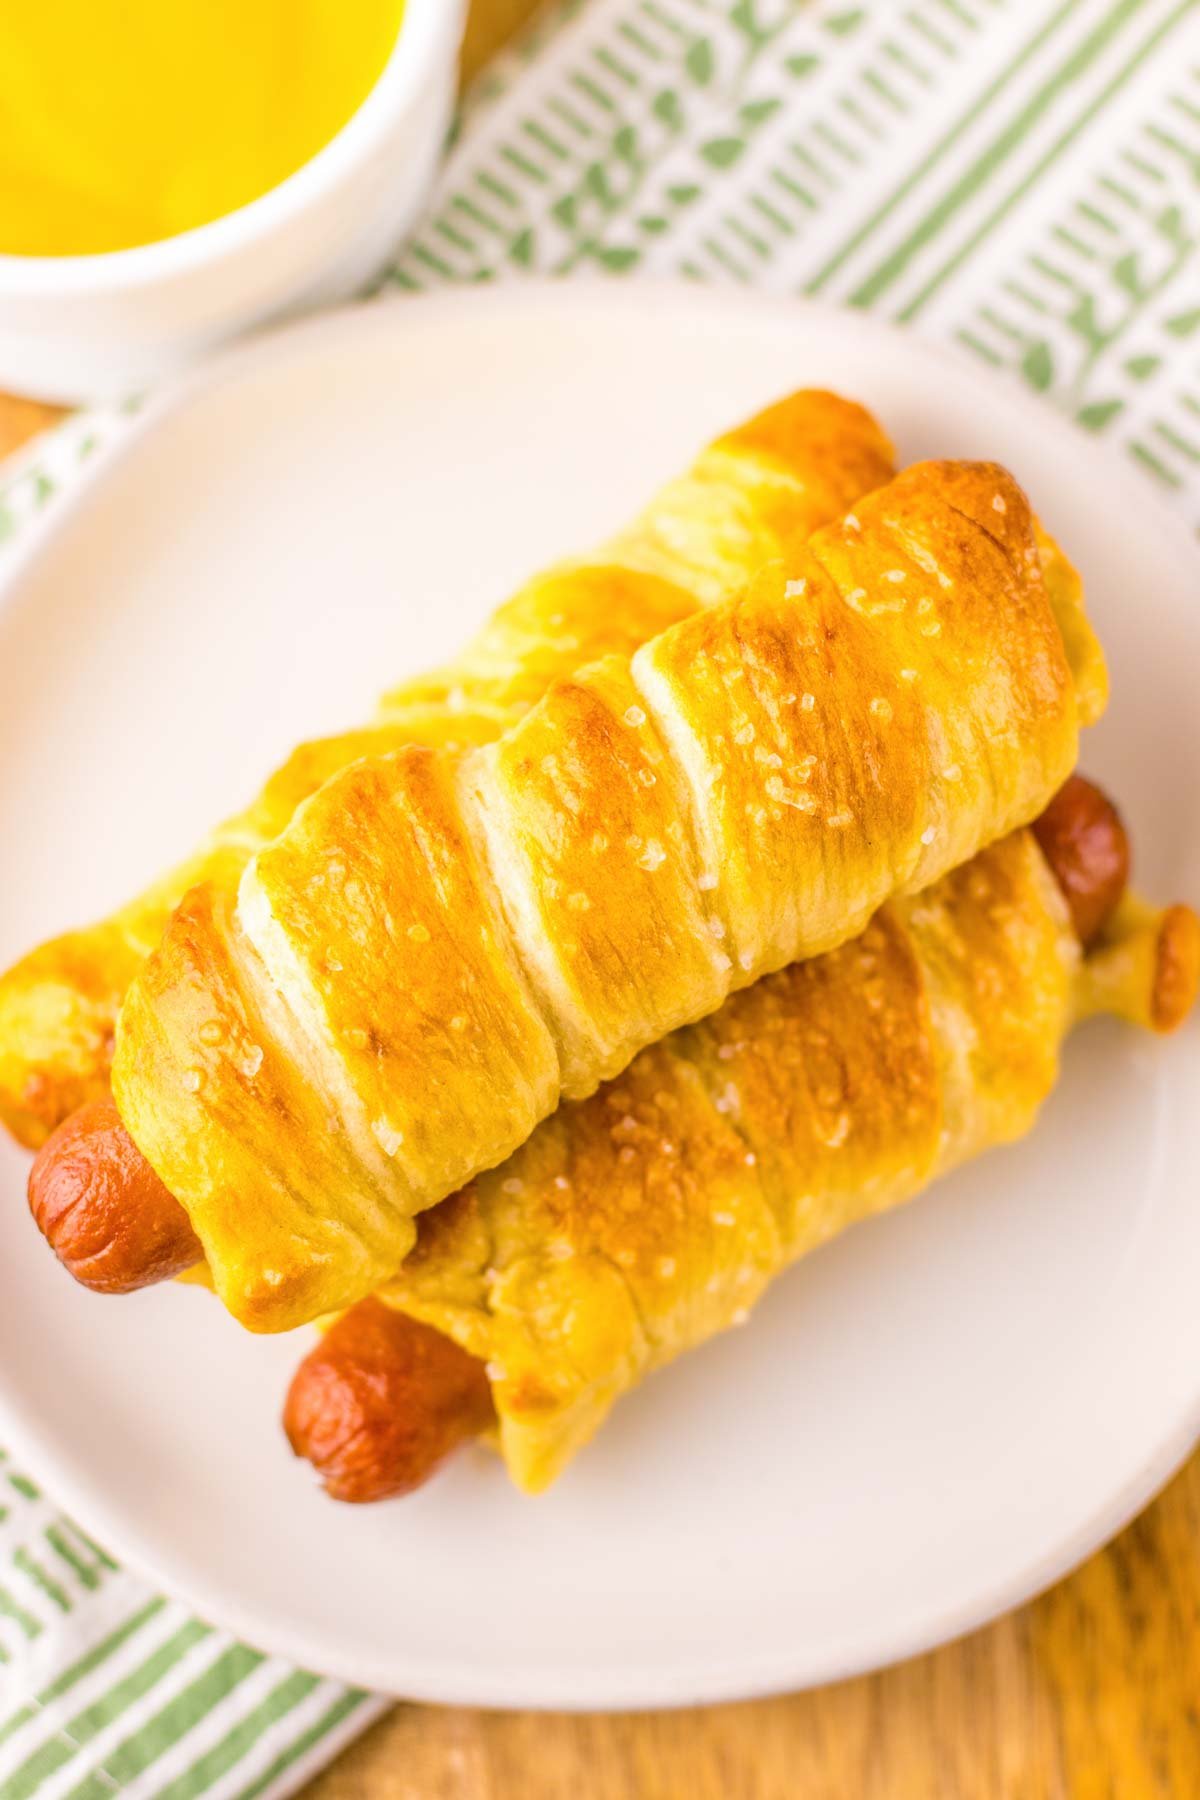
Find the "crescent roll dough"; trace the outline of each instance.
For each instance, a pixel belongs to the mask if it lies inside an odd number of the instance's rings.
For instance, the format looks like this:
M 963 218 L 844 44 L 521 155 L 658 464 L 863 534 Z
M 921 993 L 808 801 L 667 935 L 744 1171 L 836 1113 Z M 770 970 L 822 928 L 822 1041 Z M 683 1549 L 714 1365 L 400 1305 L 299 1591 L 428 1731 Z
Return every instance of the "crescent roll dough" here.
M 1075 1017 L 1112 1010 L 1164 1030 L 1177 1024 L 1195 996 L 1200 928 L 1184 907 L 1161 914 L 1125 901 L 1102 944 L 1082 960 L 1063 899 L 1030 832 L 1004 838 L 919 896 L 885 905 L 855 942 L 761 980 L 706 1020 L 641 1053 L 622 1076 L 585 1101 L 560 1108 L 511 1159 L 420 1218 L 417 1246 L 382 1299 L 449 1336 L 488 1365 L 503 1455 L 514 1482 L 530 1492 L 545 1487 L 598 1428 L 614 1400 L 659 1365 L 745 1318 L 769 1281 L 784 1268 L 857 1220 L 895 1206 L 956 1164 L 1026 1131 L 1056 1078 L 1060 1043 Z
M 918 890 L 1040 810 L 1075 764 L 1079 722 L 1100 704 L 1100 662 L 1072 585 L 1046 576 L 1030 507 L 1014 479 L 996 465 L 933 463 L 911 469 L 787 556 L 745 596 L 683 619 L 629 657 L 611 656 L 561 683 L 494 744 L 457 752 L 413 748 L 364 758 L 326 783 L 246 866 L 236 897 L 211 884 L 190 894 L 130 990 L 120 1020 L 112 1085 L 131 1135 L 190 1214 L 223 1302 L 252 1329 L 285 1329 L 370 1293 L 412 1248 L 415 1214 L 510 1154 L 561 1099 L 585 1096 L 667 1031 L 715 1010 L 735 988 L 856 935 L 888 896 Z
M 331 775 L 361 755 L 406 745 L 482 744 L 498 736 L 543 695 L 551 680 L 608 651 L 632 653 L 642 642 L 678 619 L 741 588 L 756 571 L 893 475 L 891 446 L 870 413 L 831 393 L 809 390 L 795 393 L 708 445 L 685 475 L 669 483 L 639 518 L 590 557 L 561 565 L 529 582 L 495 614 L 455 664 L 385 695 L 375 725 L 301 746 L 247 810 L 226 822 L 194 856 L 107 920 L 44 944 L 0 978 L 0 1121 L 32 1149 L 77 1106 L 107 1091 L 116 1014 L 125 990 L 186 891 L 205 880 L 230 895 L 249 857 L 283 828 L 301 801 Z M 1063 580 L 1078 587 L 1074 572 L 1064 564 Z

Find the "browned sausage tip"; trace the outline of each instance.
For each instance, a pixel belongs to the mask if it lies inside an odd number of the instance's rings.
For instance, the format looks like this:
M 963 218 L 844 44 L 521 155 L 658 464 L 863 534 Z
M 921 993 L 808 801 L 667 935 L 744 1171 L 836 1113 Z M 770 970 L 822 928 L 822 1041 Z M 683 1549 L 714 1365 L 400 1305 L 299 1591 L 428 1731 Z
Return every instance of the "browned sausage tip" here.
M 29 1207 L 41 1232 L 66 1269 L 84 1286 L 101 1293 L 126 1293 L 173 1277 L 201 1261 L 204 1255 L 184 1210 L 168 1191 L 125 1131 L 114 1103 L 107 1098 L 81 1107 L 52 1134 L 34 1160 L 28 1183 Z
M 354 1305 L 324 1336 L 299 1367 L 291 1383 L 284 1411 L 284 1428 L 294 1451 L 312 1463 L 332 1498 L 361 1503 L 407 1493 L 422 1485 L 456 1447 L 480 1434 L 495 1419 L 485 1366 L 438 1332 L 371 1298 Z
M 1072 775 L 1033 824 L 1034 835 L 1067 900 L 1076 932 L 1085 948 L 1097 937 L 1121 898 L 1128 881 L 1130 865 L 1129 839 L 1115 806 L 1099 788 L 1082 776 Z

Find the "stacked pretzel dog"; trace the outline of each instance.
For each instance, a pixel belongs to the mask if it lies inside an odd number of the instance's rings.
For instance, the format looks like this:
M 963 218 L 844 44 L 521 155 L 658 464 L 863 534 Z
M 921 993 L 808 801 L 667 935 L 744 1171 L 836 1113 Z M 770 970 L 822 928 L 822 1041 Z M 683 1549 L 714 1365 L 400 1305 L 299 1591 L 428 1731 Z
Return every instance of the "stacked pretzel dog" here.
M 1200 924 L 1186 906 L 1156 912 L 1127 892 L 1128 839 L 1109 800 L 1074 772 L 1080 731 L 1102 712 L 1108 683 L 1074 570 L 997 464 L 932 462 L 895 474 L 890 444 L 869 413 L 831 394 L 798 392 L 720 439 L 600 552 L 537 577 L 501 608 L 455 666 L 392 692 L 369 727 L 304 747 L 190 862 L 107 922 L 43 946 L 0 979 L 0 1118 L 37 1153 L 28 1190 L 36 1224 L 72 1275 L 107 1293 L 199 1271 L 238 1321 L 256 1331 L 328 1326 L 292 1382 L 287 1433 L 340 1499 L 369 1500 L 417 1487 L 459 1442 L 490 1436 L 521 1488 L 544 1488 L 596 1430 L 614 1400 L 671 1357 L 741 1320 L 776 1272 L 855 1220 L 897 1204 L 958 1163 L 1028 1129 L 1054 1081 L 1066 1031 L 1097 1010 L 1169 1031 L 1188 1013 L 1200 973 Z

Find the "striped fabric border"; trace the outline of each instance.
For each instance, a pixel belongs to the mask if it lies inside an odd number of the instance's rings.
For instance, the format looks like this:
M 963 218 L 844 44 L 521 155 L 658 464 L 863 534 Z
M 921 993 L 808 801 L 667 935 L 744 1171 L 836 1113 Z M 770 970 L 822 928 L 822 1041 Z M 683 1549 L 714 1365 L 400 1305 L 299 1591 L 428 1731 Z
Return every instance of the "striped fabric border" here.
M 376 299 L 456 283 L 586 271 L 752 284 L 871 309 L 959 347 L 1044 396 L 1091 434 L 1108 437 L 1200 523 L 1200 296 L 1194 252 L 1200 237 L 1200 0 L 809 0 L 570 0 L 477 82 L 425 220 L 374 288 Z M 0 1796 L 2 1800 L 247 1799 L 291 1793 L 379 1711 L 383 1702 L 260 1655 L 145 1589 L 53 1509 L 0 1452 Z M 0 487 L 0 544 L 49 507 L 83 464 L 119 435 L 138 404 L 79 415 L 14 464 Z
M 386 1707 L 386 1701 L 310 1674 L 240 1644 L 165 1597 L 151 1594 L 78 1528 L 55 1512 L 34 1482 L 0 1454 L 0 1796 L 7 1800 L 106 1800 L 115 1793 L 161 1800 L 246 1800 L 294 1792 Z

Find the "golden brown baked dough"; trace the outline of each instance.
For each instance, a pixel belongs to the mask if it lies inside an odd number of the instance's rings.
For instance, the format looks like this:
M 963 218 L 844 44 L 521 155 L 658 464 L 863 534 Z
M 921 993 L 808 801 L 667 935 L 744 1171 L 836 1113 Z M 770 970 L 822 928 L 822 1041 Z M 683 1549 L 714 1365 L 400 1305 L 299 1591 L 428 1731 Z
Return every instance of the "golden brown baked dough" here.
M 494 745 L 458 753 L 411 749 L 365 758 L 325 784 L 244 871 L 237 900 L 208 886 L 190 895 L 130 991 L 120 1021 L 113 1093 L 133 1138 L 190 1215 L 223 1301 L 252 1329 L 284 1329 L 364 1295 L 394 1270 L 413 1242 L 413 1215 L 511 1152 L 563 1097 L 582 1097 L 665 1032 L 711 1011 L 764 973 L 853 937 L 886 897 L 919 889 L 1038 811 L 1074 765 L 1079 721 L 1100 704 L 1103 669 L 1070 580 L 1045 580 L 1035 524 L 1018 484 L 995 464 L 920 465 L 858 503 L 855 514 L 799 545 L 745 597 L 685 618 L 628 658 L 612 656 L 554 689 Z
M 280 832 L 302 800 L 332 774 L 359 756 L 412 743 L 434 746 L 480 744 L 498 736 L 542 696 L 551 680 L 608 651 L 630 652 L 669 623 L 743 586 L 753 573 L 893 474 L 891 445 L 866 410 L 833 394 L 807 390 L 795 393 L 708 445 L 685 475 L 667 485 L 641 516 L 594 554 L 539 575 L 502 606 L 454 664 L 386 694 L 374 726 L 301 745 L 247 810 L 226 822 L 194 856 L 108 919 L 45 943 L 0 978 L 0 1119 L 19 1140 L 33 1149 L 75 1108 L 107 1091 L 116 1013 L 128 985 L 186 891 L 204 881 L 230 896 L 250 855 Z
M 707 1019 L 642 1052 L 622 1075 L 585 1101 L 563 1106 L 506 1162 L 419 1218 L 417 1246 L 381 1297 L 486 1361 L 499 1422 L 499 1444 L 513 1480 L 528 1492 L 544 1488 L 599 1427 L 613 1401 L 666 1361 L 744 1319 L 768 1283 L 787 1266 L 857 1220 L 895 1206 L 965 1159 L 1026 1132 L 1055 1080 L 1061 1041 L 1075 1018 L 1109 1010 L 1169 1030 L 1195 997 L 1200 930 L 1186 907 L 1158 913 L 1131 899 L 1121 907 L 1099 944 L 1082 959 L 1064 899 L 1029 831 L 1002 840 L 919 896 L 885 905 L 855 942 L 765 978 Z M 1164 983 L 1174 991 L 1174 1010 L 1160 1006 Z

